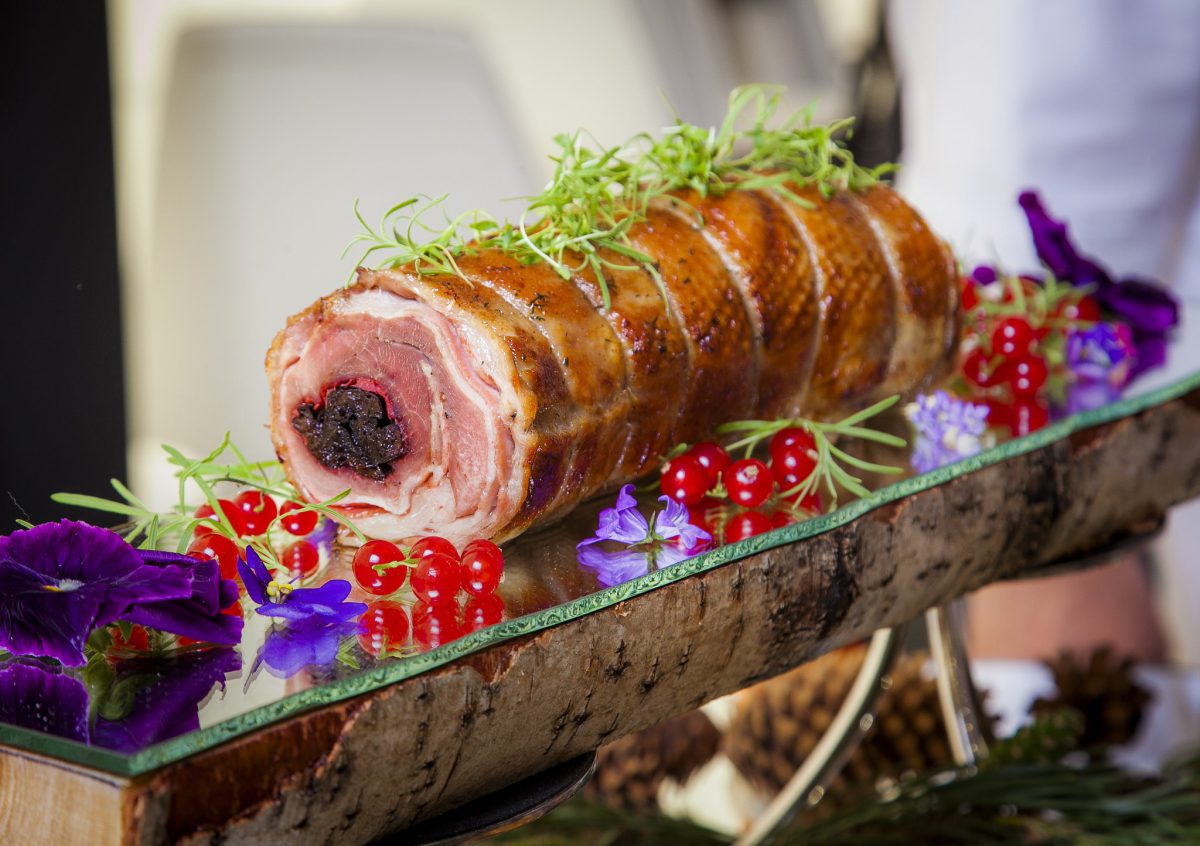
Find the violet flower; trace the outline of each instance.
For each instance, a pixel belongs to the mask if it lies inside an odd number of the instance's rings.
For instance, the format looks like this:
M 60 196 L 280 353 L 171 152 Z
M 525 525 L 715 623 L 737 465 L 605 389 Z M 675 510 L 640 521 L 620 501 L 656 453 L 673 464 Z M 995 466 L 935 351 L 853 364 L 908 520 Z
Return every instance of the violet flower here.
M 1137 355 L 1129 328 L 1123 324 L 1100 323 L 1085 329 L 1074 329 L 1068 335 L 1065 349 L 1066 365 L 1073 379 L 1068 384 L 1062 413 L 1072 414 L 1100 407 L 1116 401 L 1131 378 L 1132 368 Z
M 238 560 L 237 568 L 248 594 L 257 605 L 256 611 L 259 615 L 294 620 L 318 617 L 330 620 L 341 621 L 357 618 L 366 611 L 365 603 L 344 601 L 351 591 L 350 582 L 340 579 L 330 580 L 317 587 L 307 588 L 293 588 L 290 582 L 273 578 L 253 548 L 247 547 L 245 557 Z
M 1107 269 L 1094 260 L 1081 254 L 1070 240 L 1066 224 L 1049 216 L 1036 192 L 1026 191 L 1019 196 L 1019 203 L 1025 212 L 1039 259 L 1057 279 L 1079 286 L 1094 286 L 1092 294 L 1102 307 L 1131 328 L 1137 355 L 1130 374 L 1131 379 L 1143 372 L 1165 362 L 1167 333 L 1179 324 L 1179 306 L 1177 300 L 1162 286 L 1152 281 L 1133 277 L 1114 281 Z
M 88 709 L 88 693 L 83 684 L 73 677 L 52 671 L 39 664 L 13 661 L 0 669 L 0 722 L 85 743 L 89 742 Z
M 358 634 L 364 629 L 357 620 L 343 620 L 320 616 L 289 620 L 285 625 L 274 625 L 268 633 L 255 661 L 255 667 L 261 664 L 265 665 L 271 674 L 279 678 L 288 678 L 306 667 L 331 664 L 336 658 L 343 638 Z
M 973 404 L 956 398 L 944 391 L 938 391 L 931 395 L 921 394 L 904 411 L 917 434 L 911 459 L 912 467 L 921 474 L 977 453 L 983 448 L 989 410 L 987 406 Z
M 121 618 L 133 606 L 176 600 L 190 600 L 193 595 L 191 572 L 170 564 L 159 566 L 146 563 L 134 548 L 113 532 L 80 522 L 64 520 L 0 536 L 0 646 L 16 654 L 52 657 L 75 667 L 84 663 L 83 647 L 91 630 Z
M 211 559 L 196 560 L 188 556 L 151 550 L 138 550 L 143 562 L 157 566 L 174 565 L 190 571 L 192 593 L 185 599 L 136 603 L 121 618 L 131 622 L 166 631 L 198 641 L 229 645 L 238 644 L 244 624 L 241 615 L 222 614 L 222 610 L 237 601 L 239 592 L 235 581 L 221 578 L 218 563 Z
M 305 539 L 316 547 L 327 556 L 332 555 L 332 547 L 337 535 L 337 523 L 333 520 L 326 517 L 322 517 L 313 531 L 308 534 Z
M 659 544 L 664 541 L 673 541 L 686 550 L 694 550 L 703 543 L 712 540 L 711 535 L 702 529 L 689 523 L 689 514 L 686 506 L 666 496 L 658 498 L 665 508 L 654 513 L 649 521 L 638 511 L 638 504 L 632 493 L 634 486 L 629 483 L 620 489 L 614 508 L 604 509 L 599 513 L 597 534 L 580 542 L 576 549 L 604 541 L 615 541 L 631 546 L 646 544 Z
M 643 576 L 654 570 L 665 568 L 689 557 L 688 553 L 672 543 L 645 549 L 628 548 L 611 550 L 595 545 L 577 547 L 577 559 L 581 568 L 595 575 L 600 586 L 606 588 Z
M 639 511 L 637 502 L 633 495 L 634 485 L 625 485 L 620 489 L 614 507 L 600 511 L 596 534 L 577 544 L 577 559 L 581 567 L 596 574 L 599 584 L 607 587 L 644 575 L 650 571 L 672 565 L 702 550 L 713 539 L 708 532 L 690 523 L 688 510 L 685 506 L 665 496 L 658 498 L 665 508 L 654 513 L 649 520 Z M 615 550 L 598 546 L 602 541 L 622 544 L 623 548 Z
M 1118 388 L 1124 387 L 1129 382 L 1130 368 L 1136 354 L 1130 329 L 1123 324 L 1099 323 L 1085 329 L 1074 329 L 1067 335 L 1065 353 L 1067 367 L 1076 381 L 1104 381 Z

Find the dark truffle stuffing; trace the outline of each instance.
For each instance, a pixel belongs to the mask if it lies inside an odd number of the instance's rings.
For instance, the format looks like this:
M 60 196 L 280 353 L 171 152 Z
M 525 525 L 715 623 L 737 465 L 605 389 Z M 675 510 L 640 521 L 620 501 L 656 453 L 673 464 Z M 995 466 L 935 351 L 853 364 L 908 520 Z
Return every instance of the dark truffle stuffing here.
M 324 405 L 319 408 L 308 402 L 297 406 L 291 425 L 304 439 L 308 448 L 321 464 L 330 469 L 348 467 L 360 476 L 377 481 L 383 481 L 392 471 L 392 462 L 404 457 L 409 451 L 408 435 L 403 421 L 394 421 L 387 416 L 385 401 L 377 394 L 357 387 L 335 387 L 327 392 Z

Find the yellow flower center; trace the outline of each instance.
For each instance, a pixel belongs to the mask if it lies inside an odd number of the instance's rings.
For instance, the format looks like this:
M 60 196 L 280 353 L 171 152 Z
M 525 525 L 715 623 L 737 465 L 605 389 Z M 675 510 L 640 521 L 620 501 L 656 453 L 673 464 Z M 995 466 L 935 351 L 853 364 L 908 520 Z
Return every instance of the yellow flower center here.
M 293 591 L 293 586 L 289 583 L 273 580 L 267 585 L 266 590 L 268 597 L 276 601 L 280 601 Z

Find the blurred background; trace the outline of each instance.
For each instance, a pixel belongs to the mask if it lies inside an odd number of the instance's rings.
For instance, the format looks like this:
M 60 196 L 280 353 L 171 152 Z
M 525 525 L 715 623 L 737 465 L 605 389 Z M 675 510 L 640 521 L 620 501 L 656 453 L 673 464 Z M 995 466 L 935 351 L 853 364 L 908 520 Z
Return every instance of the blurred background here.
M 507 0 L 113 0 L 74 4 L 6 3 L 0 13 L 4 132 L 0 134 L 5 329 L 0 345 L 8 389 L 0 420 L 0 519 L 60 517 L 48 497 L 54 489 L 106 494 L 110 477 L 125 478 L 151 501 L 166 502 L 173 487 L 158 445 L 168 441 L 190 454 L 204 453 L 228 431 L 250 456 L 270 457 L 262 356 L 286 318 L 347 280 L 355 257 L 340 254 L 358 228 L 351 211 L 356 200 L 369 221 L 408 195 L 448 195 L 447 208 L 507 211 L 503 200 L 539 190 L 549 174 L 552 135 L 584 126 L 606 144 L 683 119 L 710 124 L 721 118 L 730 88 L 751 81 L 784 84 L 791 107 L 813 102 L 820 121 L 856 114 L 855 152 L 866 163 L 901 160 L 900 188 L 964 257 L 1025 271 L 1036 263 L 1016 197 L 1021 187 L 1038 186 L 1054 214 L 1070 219 L 1077 242 L 1121 274 L 1156 276 L 1194 300 L 1200 290 L 1200 5 L 1192 0 L 1011 0 Z M 1176 529 L 1161 546 L 1156 591 L 1170 658 L 1200 663 L 1192 538 Z M 1197 525 L 1194 507 L 1175 514 L 1174 526 Z

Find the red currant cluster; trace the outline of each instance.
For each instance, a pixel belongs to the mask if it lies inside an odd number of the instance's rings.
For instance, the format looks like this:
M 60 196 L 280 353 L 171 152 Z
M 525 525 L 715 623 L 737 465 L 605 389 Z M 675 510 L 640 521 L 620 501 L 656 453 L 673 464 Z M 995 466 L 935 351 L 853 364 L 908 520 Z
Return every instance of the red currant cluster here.
M 316 545 L 303 538 L 313 532 L 319 520 L 318 512 L 306 509 L 299 502 L 285 501 L 280 507 L 272 497 L 257 489 L 242 491 L 234 500 L 219 499 L 217 503 L 222 515 L 239 538 L 264 538 L 273 524 L 278 524 L 288 534 L 299 538 L 285 547 L 279 557 L 293 578 L 308 578 L 317 571 L 320 555 Z M 192 515 L 201 522 L 194 528 L 193 539 L 186 553 L 197 558 L 211 558 L 217 560 L 223 578 L 237 580 L 236 563 L 244 547 L 216 530 L 215 513 L 211 506 L 203 504 Z
M 804 428 L 790 427 L 777 432 L 771 439 L 769 451 L 770 464 L 755 458 L 732 459 L 724 448 L 712 441 L 696 444 L 668 461 L 663 470 L 659 486 L 666 496 L 689 507 L 690 521 L 712 534 L 716 543 L 731 543 L 795 521 L 801 513 L 805 516 L 821 512 L 821 500 L 816 491 L 803 496 L 799 489 L 817 468 L 817 452 L 814 437 Z
M 359 548 L 354 555 L 352 567 L 355 580 L 366 592 L 379 596 L 391 595 L 401 589 L 407 580 L 417 598 L 431 605 L 454 602 L 460 590 L 472 596 L 479 597 L 495 593 L 503 576 L 503 554 L 497 545 L 488 540 L 480 539 L 469 542 L 460 553 L 450 541 L 438 536 L 426 536 L 416 541 L 406 551 L 396 544 L 382 540 L 369 541 Z
M 483 539 L 472 540 L 459 552 L 449 540 L 438 536 L 428 536 L 419 539 L 406 550 L 388 541 L 376 540 L 365 543 L 354 555 L 352 568 L 355 580 L 368 594 L 388 596 L 400 590 L 407 580 L 418 601 L 411 609 L 411 638 L 422 649 L 430 649 L 501 620 L 504 612 L 504 601 L 495 593 L 503 577 L 503 553 L 493 542 Z M 409 641 L 410 621 L 404 605 L 391 599 L 381 599 L 372 603 L 361 619 L 364 629 L 358 640 L 364 651 L 374 656 L 404 647 Z M 469 595 L 466 603 L 460 607 L 458 601 L 460 591 Z
M 359 645 L 365 653 L 374 657 L 390 654 L 412 645 L 423 651 L 432 649 L 461 637 L 466 634 L 500 622 L 504 618 L 505 604 L 498 594 L 493 593 L 470 598 L 461 608 L 457 603 L 431 604 L 421 601 L 409 608 L 394 599 L 379 599 L 369 604 L 367 610 L 360 619 L 363 629 L 358 638 Z
M 1041 284 L 1033 278 L 1003 279 L 983 287 L 967 276 L 962 279 L 962 305 L 967 318 L 964 334 L 965 355 L 961 372 L 970 387 L 971 400 L 989 406 L 989 426 L 1004 430 L 1014 437 L 1026 435 L 1047 425 L 1050 415 L 1047 391 L 1054 365 L 1061 364 L 1061 348 L 1067 330 L 1076 325 L 1094 323 L 1101 319 L 1100 307 L 1093 298 L 1059 291 L 1050 303 Z

